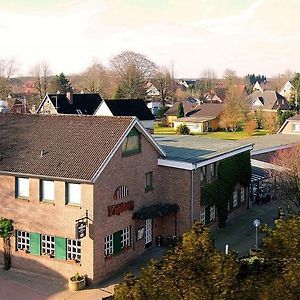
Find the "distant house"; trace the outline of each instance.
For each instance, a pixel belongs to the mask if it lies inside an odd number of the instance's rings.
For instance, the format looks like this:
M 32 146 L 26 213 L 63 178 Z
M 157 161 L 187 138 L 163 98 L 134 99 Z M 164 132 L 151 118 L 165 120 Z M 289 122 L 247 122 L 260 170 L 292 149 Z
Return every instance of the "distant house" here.
M 183 104 L 184 116 L 186 116 L 190 113 L 195 110 L 195 109 L 200 103 L 200 101 L 192 97 L 189 97 L 184 100 L 185 101 L 179 102 L 177 102 L 172 106 L 168 109 L 164 115 L 165 116 L 164 121 L 165 125 L 168 126 L 174 126 L 174 121 L 178 120 L 177 119 L 178 108 L 180 103 L 182 103 Z
M 257 110 L 261 110 L 265 112 L 277 113 L 277 109 L 285 110 L 289 109 L 289 107 L 287 99 L 274 90 L 269 90 L 267 91 L 255 91 L 247 97 L 247 101 L 249 105 L 251 110 L 255 111 Z
M 294 88 L 290 81 L 287 81 L 284 86 L 283 86 L 279 92 L 279 94 L 286 98 L 289 102 L 290 101 L 292 94 L 292 90 L 293 92 Z
M 253 91 L 259 91 L 263 92 L 263 88 L 261 86 L 257 80 L 253 87 Z
M 196 108 L 194 112 L 190 113 L 189 116 L 180 118 L 174 121 L 174 127 L 175 129 L 179 126 L 184 124 L 189 128 L 191 133 L 199 133 L 211 131 L 216 130 L 218 126 L 219 119 L 224 110 L 224 104 L 205 103 L 200 105 Z
M 153 131 L 154 127 L 154 120 L 155 118 L 147 106 L 144 100 L 140 99 L 115 99 L 113 100 L 102 100 L 95 114 L 99 116 L 135 116 L 148 131 Z
M 300 134 L 300 114 L 296 115 L 287 119 L 280 128 L 277 133 L 286 134 Z
M 41 103 L 37 110 L 36 114 L 67 114 L 90 115 L 94 115 L 96 111 L 102 100 L 101 96 L 96 93 L 75 93 L 69 92 L 65 94 L 61 93 L 62 94 L 47 94 Z
M 8 112 L 9 110 L 8 106 L 8 102 L 3 100 L 0 100 L 0 112 Z
M 160 93 L 156 87 L 150 82 L 149 84 L 148 82 L 146 89 L 147 87 L 146 92 L 147 98 L 158 97 L 160 96 Z
M 151 101 L 147 103 L 147 107 L 150 109 L 151 113 L 155 116 L 157 116 L 158 111 L 162 105 L 161 102 L 155 101 Z
M 15 99 L 12 106 L 10 107 L 9 112 L 11 113 L 30 114 L 31 112 L 28 106 L 26 99 Z
M 226 95 L 226 88 L 220 87 L 216 87 L 213 92 L 209 93 L 207 93 L 204 95 L 205 99 L 204 102 L 209 103 L 223 103 L 225 99 Z

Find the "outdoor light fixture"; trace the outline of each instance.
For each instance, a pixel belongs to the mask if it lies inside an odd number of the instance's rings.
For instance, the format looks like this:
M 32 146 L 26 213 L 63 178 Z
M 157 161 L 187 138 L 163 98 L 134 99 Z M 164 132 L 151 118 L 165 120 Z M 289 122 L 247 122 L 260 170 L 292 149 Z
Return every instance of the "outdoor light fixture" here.
M 255 227 L 256 231 L 256 237 L 255 248 L 257 251 L 258 247 L 258 229 L 261 223 L 260 220 L 256 219 L 253 221 L 253 226 Z

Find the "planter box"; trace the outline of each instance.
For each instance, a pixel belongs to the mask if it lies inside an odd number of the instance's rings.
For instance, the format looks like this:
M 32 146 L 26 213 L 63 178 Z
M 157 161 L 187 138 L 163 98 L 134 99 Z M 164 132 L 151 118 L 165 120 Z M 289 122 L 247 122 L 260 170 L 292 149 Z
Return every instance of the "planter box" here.
M 85 276 L 80 277 L 80 279 L 76 280 L 75 280 L 74 276 L 69 279 L 69 290 L 72 291 L 76 291 L 84 289 L 86 285 L 86 280 Z

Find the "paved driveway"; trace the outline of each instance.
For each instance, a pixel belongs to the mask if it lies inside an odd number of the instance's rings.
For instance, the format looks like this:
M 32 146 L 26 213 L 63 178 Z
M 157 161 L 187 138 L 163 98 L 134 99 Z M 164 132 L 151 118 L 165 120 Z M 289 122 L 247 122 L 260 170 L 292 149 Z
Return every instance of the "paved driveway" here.
M 273 201 L 266 204 L 260 205 L 256 205 L 249 209 L 242 215 L 227 223 L 227 225 L 225 228 L 217 230 L 213 235 L 215 242 L 216 248 L 220 250 L 225 251 L 225 245 L 228 244 L 230 250 L 234 250 L 238 252 L 239 256 L 243 256 L 247 254 L 250 248 L 254 247 L 255 243 L 255 228 L 252 223 L 254 219 L 259 219 L 261 222 L 261 224 L 274 225 L 274 219 L 277 215 L 277 209 L 278 205 L 276 201 Z M 265 235 L 261 232 L 259 232 L 258 235 L 259 243 Z

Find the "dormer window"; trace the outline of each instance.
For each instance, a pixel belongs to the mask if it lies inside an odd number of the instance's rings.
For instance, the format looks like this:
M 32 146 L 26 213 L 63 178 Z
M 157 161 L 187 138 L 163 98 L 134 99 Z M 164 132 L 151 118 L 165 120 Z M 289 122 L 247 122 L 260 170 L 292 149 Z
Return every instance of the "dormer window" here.
M 141 151 L 141 139 L 140 134 L 136 129 L 132 129 L 125 139 L 122 145 L 122 153 L 124 156 L 133 154 L 142 152 Z

